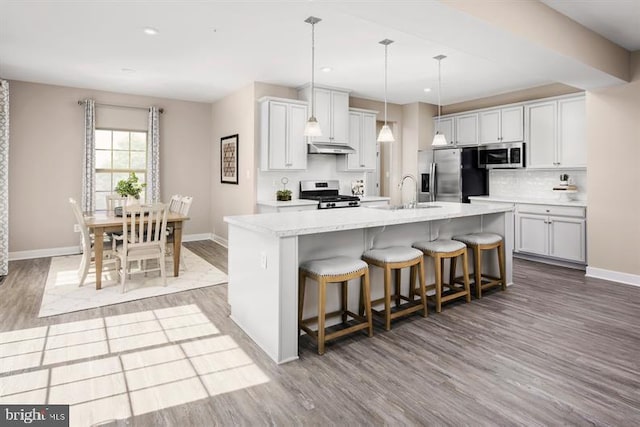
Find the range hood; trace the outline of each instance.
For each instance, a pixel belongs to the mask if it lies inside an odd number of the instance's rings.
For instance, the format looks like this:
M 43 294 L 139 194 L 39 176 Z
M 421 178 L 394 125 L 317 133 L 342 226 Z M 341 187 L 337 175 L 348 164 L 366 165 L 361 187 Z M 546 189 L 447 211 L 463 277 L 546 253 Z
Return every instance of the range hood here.
M 308 143 L 308 153 L 313 154 L 350 154 L 355 153 L 355 149 L 347 145 L 340 144 L 314 143 Z

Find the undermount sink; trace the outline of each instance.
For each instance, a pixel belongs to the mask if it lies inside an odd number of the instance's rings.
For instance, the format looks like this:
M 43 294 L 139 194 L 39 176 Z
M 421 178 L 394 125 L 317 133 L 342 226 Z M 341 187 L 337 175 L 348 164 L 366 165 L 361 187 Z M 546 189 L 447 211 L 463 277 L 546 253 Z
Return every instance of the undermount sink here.
M 422 209 L 439 208 L 443 207 L 438 205 L 424 204 L 419 204 L 415 207 L 410 207 L 406 205 L 386 205 L 372 206 L 370 207 L 374 209 L 391 210 L 403 210 Z

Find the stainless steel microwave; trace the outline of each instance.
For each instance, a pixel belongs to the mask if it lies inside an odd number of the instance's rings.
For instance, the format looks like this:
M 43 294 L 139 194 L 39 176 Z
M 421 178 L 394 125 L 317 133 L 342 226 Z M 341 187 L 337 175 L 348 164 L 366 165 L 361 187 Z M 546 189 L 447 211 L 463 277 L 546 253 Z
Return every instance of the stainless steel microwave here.
M 488 169 L 507 168 L 525 168 L 525 144 L 521 142 L 517 143 L 491 144 L 479 147 L 478 157 L 479 167 Z

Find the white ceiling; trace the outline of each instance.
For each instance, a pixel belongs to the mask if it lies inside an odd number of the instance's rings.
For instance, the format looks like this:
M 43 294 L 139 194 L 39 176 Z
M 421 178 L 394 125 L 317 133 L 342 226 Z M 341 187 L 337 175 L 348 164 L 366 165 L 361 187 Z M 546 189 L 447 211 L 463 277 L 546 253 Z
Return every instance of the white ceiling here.
M 402 104 L 418 101 L 437 103 L 437 62 L 431 58 L 442 53 L 449 57 L 442 62 L 442 104 L 448 104 L 541 85 L 557 81 L 582 87 L 602 83 L 608 76 L 510 37 L 436 1 L 338 1 L 333 0 L 177 1 L 42 1 L 0 0 L 0 75 L 4 78 L 187 100 L 211 102 L 255 80 L 295 87 L 310 81 L 310 25 L 303 21 L 312 14 L 323 19 L 316 27 L 316 67 L 332 66 L 332 73 L 316 72 L 316 83 L 352 89 L 354 95 L 374 99 L 383 99 L 384 49 L 378 42 L 386 37 L 395 41 L 389 48 L 389 101 Z M 160 33 L 152 37 L 143 33 L 145 27 L 156 27 Z M 429 94 L 424 92 L 425 87 L 434 88 Z
M 640 50 L 640 0 L 541 0 L 542 2 L 586 27 L 591 29 L 609 40 L 630 51 Z

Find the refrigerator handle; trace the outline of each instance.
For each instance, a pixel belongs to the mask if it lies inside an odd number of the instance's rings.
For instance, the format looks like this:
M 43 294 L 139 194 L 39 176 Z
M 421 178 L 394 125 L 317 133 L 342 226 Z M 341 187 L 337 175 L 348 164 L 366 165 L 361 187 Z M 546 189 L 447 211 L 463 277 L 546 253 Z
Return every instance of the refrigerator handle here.
M 430 166 L 429 177 L 430 183 L 429 181 L 430 195 L 430 201 L 433 202 L 436 200 L 437 189 L 436 186 L 436 163 L 431 163 Z

